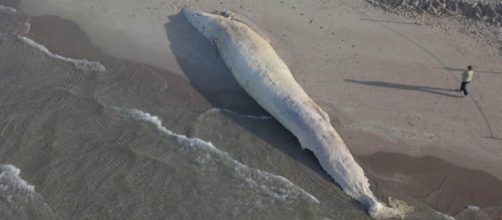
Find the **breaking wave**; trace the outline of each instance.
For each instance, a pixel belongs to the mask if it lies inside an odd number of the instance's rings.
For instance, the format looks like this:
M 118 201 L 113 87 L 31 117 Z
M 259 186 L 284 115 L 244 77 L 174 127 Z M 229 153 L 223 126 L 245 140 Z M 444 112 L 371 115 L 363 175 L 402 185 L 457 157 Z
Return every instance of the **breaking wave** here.
M 15 193 L 19 191 L 23 191 L 34 192 L 34 186 L 29 184 L 25 181 L 19 177 L 20 171 L 19 169 L 12 165 L 7 164 L 4 164 L 0 165 L 0 196 L 6 195 L 7 200 L 9 199 L 8 195 L 14 194 Z
M 5 164 L 1 164 L 0 167 L 0 214 L 3 210 L 5 205 L 1 203 L 6 203 L 10 207 L 16 206 L 20 201 L 20 199 L 23 200 L 26 198 L 30 198 L 30 196 L 34 194 L 34 186 L 27 183 L 27 182 L 20 178 L 19 173 L 20 175 L 20 170 L 13 165 Z
M 168 137 L 176 139 L 177 141 L 185 146 L 202 150 L 221 160 L 228 162 L 238 176 L 251 188 L 258 190 L 275 199 L 284 203 L 289 204 L 291 203 L 299 197 L 304 198 L 311 202 L 320 203 L 318 199 L 301 188 L 297 186 L 287 179 L 281 176 L 276 175 L 257 169 L 248 167 L 232 158 L 228 153 L 221 150 L 216 147 L 211 143 L 198 138 L 191 138 L 184 135 L 178 134 L 171 131 L 162 126 L 162 122 L 159 117 L 136 109 L 118 109 L 119 111 L 126 112 L 128 116 L 136 120 L 153 124 L 156 128 L 158 130 Z M 201 161 L 207 160 L 207 158 L 200 158 Z
M 21 170 L 11 164 L 0 164 L 0 219 L 59 219 L 54 213 L 50 207 L 43 198 L 42 196 L 35 192 L 35 187 L 29 184 L 19 176 Z
M 18 35 L 18 38 L 23 42 L 39 50 L 47 55 L 47 56 L 67 62 L 72 63 L 76 69 L 87 71 L 97 71 L 102 72 L 106 71 L 106 69 L 103 65 L 98 62 L 93 61 L 89 61 L 85 59 L 76 59 L 65 57 L 55 54 L 51 52 L 44 46 L 38 43 L 37 43 L 31 39 L 23 36 Z

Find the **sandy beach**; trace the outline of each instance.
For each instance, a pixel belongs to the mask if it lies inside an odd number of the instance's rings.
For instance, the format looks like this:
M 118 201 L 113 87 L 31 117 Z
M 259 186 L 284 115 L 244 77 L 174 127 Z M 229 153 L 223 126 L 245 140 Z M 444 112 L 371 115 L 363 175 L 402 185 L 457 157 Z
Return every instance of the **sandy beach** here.
M 118 7 L 111 1 L 61 4 L 57 1 L 28 1 L 21 2 L 21 9 L 32 15 L 52 14 L 77 22 L 89 36 L 91 41 L 107 53 L 120 57 L 150 64 L 190 78 L 190 82 L 202 87 L 215 88 L 234 85 L 225 81 L 229 74 L 216 52 L 184 19 L 179 13 L 179 9 L 185 5 L 207 11 L 231 10 L 258 25 L 270 40 L 280 55 L 290 66 L 297 79 L 308 93 L 347 128 L 375 133 L 395 141 L 413 142 L 412 147 L 390 148 L 386 146 L 367 146 L 362 149 L 351 149 L 359 154 L 368 154 L 383 150 L 415 156 L 423 156 L 427 153 L 436 155 L 448 161 L 468 168 L 484 170 L 502 179 L 500 139 L 501 126 L 500 101 L 496 89 L 501 80 L 498 71 L 501 67 L 495 48 L 460 33 L 448 32 L 438 28 L 415 25 L 412 21 L 369 8 L 361 9 L 365 2 L 332 2 L 328 3 L 284 2 L 255 2 L 249 3 L 211 2 L 206 3 L 149 1 L 139 3 L 133 0 L 125 1 Z M 461 73 L 467 64 L 475 65 L 478 84 L 472 85 L 473 95 L 465 98 L 453 90 L 458 88 Z M 341 112 L 336 115 L 330 107 Z M 402 23 L 384 22 L 388 20 Z
M 238 85 L 211 44 L 191 26 L 180 13 L 181 7 L 186 6 L 209 12 L 230 10 L 267 38 L 291 69 L 294 76 L 304 89 L 330 116 L 333 126 L 337 129 L 364 170 L 379 198 L 384 201 L 391 197 L 423 209 L 432 209 L 459 219 L 502 219 L 502 100 L 499 90 L 502 84 L 502 56 L 500 50 L 476 29 L 467 29 L 463 23 L 448 18 L 430 17 L 427 24 L 417 25 L 412 18 L 398 15 L 373 7 L 365 1 L 203 1 L 124 0 L 119 3 L 112 1 L 21 0 L 19 4 L 14 1 L 0 1 L 4 5 L 15 7 L 31 16 L 28 36 L 57 54 L 101 62 L 112 74 L 95 77 L 106 86 L 86 87 L 79 92 L 101 97 L 101 101 L 121 107 L 139 108 L 159 116 L 167 129 L 191 137 L 197 137 L 214 144 L 245 165 L 283 176 L 320 199 L 322 208 L 341 204 L 322 195 L 328 191 L 334 190 L 330 196 L 344 194 L 329 187 L 337 187 L 324 173 L 311 153 L 302 151 L 292 135 L 273 119 L 265 122 L 248 121 L 232 114 L 224 113 L 204 115 L 212 108 L 225 109 L 241 114 L 268 117 L 267 113 Z M 36 162 L 27 162 L 26 155 L 18 152 L 15 156 L 4 154 L 2 163 L 10 162 L 22 170 L 28 180 L 44 198 L 52 191 L 42 175 L 34 171 Z M 470 95 L 465 97 L 457 91 L 463 71 L 468 64 L 475 67 L 474 81 L 469 85 Z M 363 212 L 361 206 L 353 205 L 340 219 L 349 219 L 350 212 Z M 276 152 L 273 156 L 261 158 L 260 150 Z M 232 136 L 222 137 L 222 132 L 241 131 Z M 246 146 L 246 139 L 264 147 Z M 299 168 L 285 170 L 280 166 L 291 164 Z M 341 203 L 349 207 L 350 200 L 342 196 Z M 87 76 L 85 81 L 93 86 L 93 76 Z M 201 218 L 194 215 L 184 219 Z M 62 209 L 77 211 L 68 206 Z

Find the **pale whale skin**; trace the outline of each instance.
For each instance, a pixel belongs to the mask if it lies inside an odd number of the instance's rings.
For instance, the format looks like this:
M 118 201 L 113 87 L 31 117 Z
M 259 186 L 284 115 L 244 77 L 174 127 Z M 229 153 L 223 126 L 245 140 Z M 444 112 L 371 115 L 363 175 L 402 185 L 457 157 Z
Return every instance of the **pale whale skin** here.
M 251 97 L 285 127 L 297 137 L 302 147 L 308 149 L 314 153 L 323 168 L 341 187 L 346 193 L 368 207 L 370 215 L 375 218 L 395 216 L 401 216 L 397 211 L 380 204 L 370 189 L 370 185 L 361 167 L 356 162 L 342 139 L 330 123 L 329 117 L 308 95 L 296 81 L 287 66 L 267 41 L 245 24 L 234 19 L 184 8 L 183 13 L 186 18 L 196 29 L 217 46 L 223 60 L 238 82 Z

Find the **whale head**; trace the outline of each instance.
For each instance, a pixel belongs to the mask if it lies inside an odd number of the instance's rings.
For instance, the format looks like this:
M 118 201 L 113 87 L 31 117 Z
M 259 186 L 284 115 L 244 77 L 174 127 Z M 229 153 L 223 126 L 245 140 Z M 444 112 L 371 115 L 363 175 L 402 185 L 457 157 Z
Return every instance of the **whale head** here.
M 188 8 L 189 7 L 185 7 L 181 10 L 184 16 L 192 25 L 194 27 L 207 38 L 210 42 L 216 42 L 223 32 L 222 22 L 225 22 L 226 18 L 222 16 L 206 13 Z

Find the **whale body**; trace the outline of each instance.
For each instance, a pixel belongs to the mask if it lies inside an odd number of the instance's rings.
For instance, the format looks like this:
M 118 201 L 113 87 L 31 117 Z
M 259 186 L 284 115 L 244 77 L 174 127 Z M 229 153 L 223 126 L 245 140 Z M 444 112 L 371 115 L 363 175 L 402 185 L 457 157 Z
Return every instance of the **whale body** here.
M 206 13 L 183 7 L 182 11 L 185 17 L 199 32 L 216 45 L 221 57 L 234 77 L 245 91 L 261 106 L 266 110 L 298 139 L 303 149 L 307 149 L 313 152 L 323 168 L 346 193 L 367 207 L 370 215 L 375 218 L 402 217 L 402 213 L 396 209 L 385 206 L 378 201 L 371 190 L 369 182 L 360 166 L 354 159 L 343 140 L 331 124 L 327 113 L 320 108 L 309 96 L 297 82 L 286 64 L 278 55 L 268 41 L 258 34 L 247 25 L 231 17 Z

